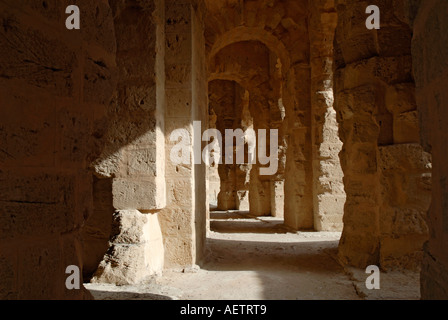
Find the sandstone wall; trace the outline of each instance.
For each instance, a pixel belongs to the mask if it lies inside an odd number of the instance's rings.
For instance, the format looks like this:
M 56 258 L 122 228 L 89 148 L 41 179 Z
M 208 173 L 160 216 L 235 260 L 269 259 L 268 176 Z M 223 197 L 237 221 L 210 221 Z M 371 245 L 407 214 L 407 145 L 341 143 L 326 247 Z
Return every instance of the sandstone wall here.
M 0 0 L 0 196 L 0 299 L 89 299 L 84 290 L 66 290 L 66 266 L 77 265 L 88 278 L 99 266 L 93 281 L 122 284 L 137 283 L 165 268 L 190 266 L 202 261 L 205 243 L 208 175 L 205 165 L 172 165 L 170 133 L 178 128 L 188 128 L 195 145 L 205 146 L 193 130 L 192 121 L 202 121 L 201 135 L 208 125 L 207 80 L 237 81 L 241 87 L 231 106 L 238 106 L 237 116 L 252 113 L 254 129 L 279 128 L 281 146 L 279 175 L 260 178 L 256 165 L 251 175 L 251 211 L 257 215 L 278 214 L 284 200 L 285 224 L 295 229 L 340 230 L 343 199 L 341 163 L 346 196 L 343 234 L 338 255 L 343 263 L 360 267 L 375 263 L 385 269 L 397 267 L 418 268 L 423 255 L 422 298 L 448 298 L 448 278 L 446 180 L 446 113 L 448 70 L 447 27 L 448 4 L 443 0 L 374 0 L 370 1 L 344 0 L 294 1 L 217 1 L 161 0 L 60 1 Z M 247 168 L 233 167 L 232 193 L 236 208 L 247 190 Z M 65 29 L 65 7 L 74 3 L 82 8 L 81 31 Z M 381 30 L 367 30 L 365 8 L 373 3 L 381 7 Z M 335 39 L 332 45 L 336 17 L 338 21 Z M 335 135 L 338 129 L 344 147 Z M 192 153 L 192 162 L 202 155 Z M 433 201 L 427 217 L 431 193 Z
M 83 266 L 83 258 L 80 231 L 86 220 L 93 212 L 92 174 L 87 170 L 90 163 L 97 157 L 102 145 L 101 138 L 105 134 L 107 114 L 111 97 L 115 88 L 115 53 L 116 47 L 112 13 L 107 1 L 73 1 L 69 4 L 82 5 L 83 11 L 81 30 L 68 31 L 65 25 L 67 1 L 42 1 L 0 1 L 0 17 L 2 24 L 0 31 L 0 155 L 0 299 L 81 299 L 90 296 L 83 290 L 68 291 L 65 286 L 66 267 L 70 265 Z
M 112 179 L 100 179 L 95 176 L 93 178 L 93 211 L 85 223 L 81 233 L 83 248 L 83 260 L 84 264 L 83 268 L 84 280 L 89 281 L 97 269 L 99 264 L 102 260 L 104 255 L 109 248 L 109 240 L 111 236 L 113 219 L 113 214 L 115 210 L 113 206 Z
M 429 235 L 425 220 L 430 200 L 430 189 L 431 157 L 420 147 L 418 136 L 419 129 L 415 99 L 415 85 L 412 73 L 411 40 L 412 21 L 415 14 L 415 6 L 406 1 L 374 1 L 370 2 L 346 0 L 337 2 L 338 23 L 335 42 L 335 72 L 334 76 L 335 106 L 340 126 L 340 137 L 344 144 L 340 157 L 344 175 L 344 183 L 347 196 L 344 218 L 344 229 L 339 249 L 341 262 L 363 268 L 370 264 L 380 265 L 384 268 L 401 267 L 418 268 L 422 245 Z M 365 9 L 369 4 L 377 4 L 381 11 L 381 30 L 368 30 L 365 25 L 366 18 Z
M 448 94 L 446 89 L 448 81 L 448 36 L 446 31 L 448 27 L 447 15 L 448 11 L 448 2 L 441 0 L 421 1 L 421 7 L 414 26 L 413 59 L 418 62 L 414 66 L 417 91 L 417 101 L 420 118 L 422 143 L 426 151 L 431 152 L 433 157 L 433 176 L 432 203 L 429 214 L 430 239 L 425 247 L 421 280 L 421 293 L 423 299 L 448 299 L 448 209 L 447 201 L 448 197 L 446 180 L 448 173 L 448 167 L 446 163 L 448 149 L 446 145 L 448 140 L 447 123 L 448 116 L 447 112 Z

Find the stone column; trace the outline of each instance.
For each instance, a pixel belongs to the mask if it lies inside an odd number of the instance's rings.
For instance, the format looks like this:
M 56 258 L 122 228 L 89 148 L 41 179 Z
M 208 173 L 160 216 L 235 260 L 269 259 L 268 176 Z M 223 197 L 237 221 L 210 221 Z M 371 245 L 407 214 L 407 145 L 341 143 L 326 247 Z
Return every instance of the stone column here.
M 448 9 L 448 2 L 443 0 L 433 0 L 429 1 L 421 1 L 421 7 L 414 25 L 414 37 L 412 51 L 416 84 L 417 102 L 420 119 L 422 143 L 426 151 L 431 152 L 433 161 L 433 171 L 432 202 L 428 216 L 428 223 L 430 230 L 429 242 L 424 246 L 424 255 L 421 276 L 421 291 L 422 299 L 448 299 L 448 206 L 447 202 L 448 196 L 448 187 L 446 182 L 448 177 L 448 168 L 447 164 L 448 154 L 447 142 L 448 138 L 447 128 L 448 124 L 448 93 L 446 85 L 448 81 L 448 52 L 447 47 L 448 35 L 447 31 L 448 23 L 446 13 Z
M 308 65 L 299 64 L 289 71 L 285 78 L 285 82 L 283 90 L 283 96 L 284 102 L 287 107 L 286 113 L 287 131 L 287 153 L 285 175 L 285 224 L 290 227 L 296 230 L 302 229 L 303 230 L 312 229 L 314 225 L 312 192 L 313 186 L 311 129 L 310 78 L 310 70 Z
M 271 215 L 274 217 L 282 219 L 284 218 L 284 180 L 271 180 Z
M 163 270 L 164 252 L 158 217 L 158 211 L 166 206 L 164 122 L 165 96 L 164 44 L 165 40 L 164 27 L 164 0 L 154 0 L 134 5 L 118 2 L 113 3 L 112 8 L 115 19 L 115 32 L 117 40 L 117 63 L 119 70 L 119 79 L 109 126 L 108 143 L 102 156 L 95 164 L 96 173 L 99 178 L 112 178 L 112 206 L 116 211 L 113 230 L 110 240 L 110 246 L 91 282 L 103 282 L 119 284 L 134 284 L 156 274 L 160 274 Z
M 312 128 L 313 154 L 313 195 L 314 227 L 315 231 L 342 231 L 343 225 L 342 220 L 345 201 L 346 197 L 343 182 L 343 174 L 340 164 L 339 153 L 342 148 L 342 143 L 339 138 L 338 126 L 336 118 L 336 113 L 333 107 L 333 42 L 337 21 L 337 15 L 332 1 L 321 0 L 319 1 L 310 1 L 310 21 L 309 34 L 310 38 L 311 85 Z
M 418 142 L 419 127 L 416 120 L 415 87 L 412 72 L 411 41 L 412 33 L 411 7 L 399 5 L 395 2 L 379 1 L 381 13 L 381 30 L 367 30 L 366 25 L 365 2 L 351 0 L 342 2 L 338 6 L 338 23 L 335 45 L 335 108 L 338 113 L 341 139 L 344 143 L 341 157 L 347 201 L 345 206 L 344 229 L 339 248 L 339 256 L 342 262 L 362 268 L 372 264 L 380 265 L 384 268 L 395 267 L 414 267 L 419 264 L 423 244 L 427 236 L 427 228 L 424 222 L 430 199 L 430 181 L 431 157 L 424 153 Z
M 286 158 L 287 140 L 285 136 L 286 123 L 285 119 L 286 115 L 286 110 L 283 104 L 282 92 L 283 84 L 282 64 L 277 55 L 270 51 L 270 73 L 271 96 L 269 101 L 270 109 L 269 123 L 270 129 L 274 129 L 278 130 L 278 168 L 276 173 L 271 176 L 271 183 L 270 185 L 271 197 L 270 201 L 271 205 L 271 215 L 275 217 L 283 219 L 284 217 L 284 186 L 285 174 Z
M 237 164 L 235 169 L 236 179 L 236 209 L 240 211 L 250 211 L 249 194 L 250 174 L 253 164 L 249 163 L 247 143 L 244 148 L 244 154 L 245 164 Z M 236 97 L 235 101 L 237 108 L 237 115 L 238 123 L 235 125 L 245 131 L 253 128 L 253 119 L 250 113 L 250 93 L 244 88 L 239 85 L 235 89 Z
M 162 211 L 160 216 L 164 238 L 166 266 L 174 268 L 191 266 L 199 262 L 202 257 L 205 242 L 207 209 L 206 168 L 202 161 L 202 151 L 206 144 L 201 141 L 202 134 L 208 126 L 207 89 L 207 83 L 205 65 L 205 48 L 203 34 L 203 8 L 199 6 L 193 6 L 192 1 L 166 0 L 165 28 L 166 34 L 166 55 L 165 59 L 166 81 L 166 110 L 165 115 L 166 129 L 165 133 L 166 153 L 167 208 Z M 170 161 L 170 153 L 176 142 L 170 142 L 170 134 L 177 129 L 186 129 L 189 133 L 191 145 L 190 165 L 176 165 Z M 193 127 L 193 121 L 201 121 L 201 125 L 197 133 Z
M 160 276 L 163 270 L 164 264 L 164 249 L 161 230 L 159 224 L 158 218 L 156 214 L 144 214 L 137 210 L 122 210 L 115 212 L 110 241 L 111 246 L 99 266 L 94 276 L 91 281 L 93 283 L 111 283 L 117 285 L 122 285 L 137 284 L 148 279 L 152 276 Z
M 225 164 L 226 152 L 225 148 L 226 140 L 225 133 L 226 129 L 246 131 L 252 124 L 252 120 L 248 108 L 249 100 L 249 96 L 243 88 L 235 82 L 231 81 L 215 80 L 210 83 L 209 107 L 216 116 L 216 129 L 221 133 L 222 137 L 223 148 L 221 154 L 223 163 L 218 166 L 218 170 L 220 178 L 220 191 L 218 197 L 218 209 L 223 211 L 232 210 L 236 210 L 249 211 L 249 176 L 251 164 L 247 164 L 248 159 L 246 146 L 244 150 L 246 164 L 236 164 L 236 158 L 237 150 L 236 146 L 231 150 L 234 154 L 234 164 Z
M 220 182 L 220 190 L 218 196 L 218 210 L 226 211 L 236 209 L 236 164 L 225 164 L 226 154 L 229 151 L 225 149 L 226 141 L 225 130 L 230 129 L 239 128 L 239 123 L 237 114 L 236 95 L 236 83 L 232 81 L 215 80 L 215 81 L 210 82 L 209 87 L 210 92 L 209 97 L 209 107 L 212 112 L 216 114 L 216 128 L 220 133 L 222 137 L 221 156 L 222 163 L 218 165 L 218 171 Z M 229 150 L 235 153 L 235 149 Z
M 267 141 L 261 143 L 266 143 L 266 149 L 269 153 L 269 133 L 270 127 L 269 123 L 270 107 L 266 99 L 262 96 L 261 96 L 252 93 L 250 101 L 250 111 L 253 116 L 253 125 L 257 138 L 256 137 L 257 145 L 257 154 L 256 163 L 252 165 L 250 173 L 249 198 L 250 206 L 250 214 L 254 216 L 267 216 L 271 215 L 271 176 L 260 175 L 260 168 L 258 148 L 261 142 L 259 139 L 258 133 L 260 129 L 265 129 L 267 134 Z

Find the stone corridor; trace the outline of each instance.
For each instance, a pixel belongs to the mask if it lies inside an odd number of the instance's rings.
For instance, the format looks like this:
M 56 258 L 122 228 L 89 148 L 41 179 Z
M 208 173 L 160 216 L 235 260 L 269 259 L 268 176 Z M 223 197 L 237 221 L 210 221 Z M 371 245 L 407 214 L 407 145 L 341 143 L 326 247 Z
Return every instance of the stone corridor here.
M 83 0 L 61 1 L 0 0 L 0 299 L 74 299 L 111 298 L 116 289 L 129 298 L 239 299 L 448 299 L 448 147 L 448 89 L 448 0 L 139 0 Z M 367 266 L 377 266 L 382 272 L 383 290 L 367 292 L 363 283 Z M 380 29 L 368 28 L 366 6 L 375 5 L 380 12 Z M 67 5 L 79 7 L 80 29 L 67 28 Z M 74 270 L 78 284 L 85 283 L 90 290 L 69 288 L 67 270 Z

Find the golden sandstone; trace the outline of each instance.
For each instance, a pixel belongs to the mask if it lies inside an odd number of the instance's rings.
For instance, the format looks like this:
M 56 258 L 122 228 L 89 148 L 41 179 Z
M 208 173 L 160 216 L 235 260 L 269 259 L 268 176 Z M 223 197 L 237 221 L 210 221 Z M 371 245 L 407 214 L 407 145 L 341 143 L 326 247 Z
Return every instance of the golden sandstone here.
M 0 1 L 0 203 L 0 299 L 82 299 L 91 297 L 87 290 L 70 290 L 65 287 L 67 265 L 80 267 L 84 281 L 117 284 L 136 284 L 174 268 L 188 268 L 204 262 L 211 203 L 221 210 L 248 211 L 252 217 L 272 216 L 283 219 L 285 229 L 294 232 L 306 230 L 342 232 L 337 254 L 340 264 L 362 269 L 374 264 L 383 270 L 400 269 L 421 270 L 421 298 L 448 298 L 448 233 L 447 174 L 448 32 L 448 1 L 376 0 L 369 2 L 354 0 L 184 0 L 120 0 L 76 1 L 80 17 L 80 28 L 67 29 L 65 20 L 77 10 L 65 12 L 67 3 L 58 0 L 34 1 Z M 275 160 L 279 167 L 268 176 L 259 172 L 270 165 L 261 161 L 207 165 L 200 159 L 207 142 L 197 137 L 208 129 L 217 129 L 225 140 L 224 130 L 277 130 L 278 145 Z M 170 155 L 178 140 L 169 138 L 178 128 L 191 137 L 191 164 L 171 162 Z M 380 29 L 366 27 L 366 20 L 374 11 L 365 11 L 368 4 L 378 6 Z M 267 157 L 271 141 L 268 134 L 264 144 Z M 194 130 L 193 123 L 200 123 L 200 130 Z M 245 146 L 244 161 L 249 157 Z

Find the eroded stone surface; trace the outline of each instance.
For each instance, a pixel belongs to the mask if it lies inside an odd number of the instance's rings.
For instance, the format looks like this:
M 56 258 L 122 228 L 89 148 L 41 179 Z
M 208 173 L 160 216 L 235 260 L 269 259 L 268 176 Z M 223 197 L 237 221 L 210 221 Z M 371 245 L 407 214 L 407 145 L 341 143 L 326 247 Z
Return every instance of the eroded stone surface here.
M 414 64 L 414 71 L 417 88 L 417 101 L 420 118 L 422 143 L 426 151 L 432 153 L 433 161 L 433 172 L 432 203 L 428 215 L 428 224 L 430 231 L 429 241 L 425 247 L 423 260 L 421 288 L 422 298 L 427 299 L 448 299 L 448 254 L 446 248 L 448 241 L 448 208 L 446 203 L 447 195 L 447 186 L 445 182 L 447 175 L 447 150 L 446 146 L 447 136 L 446 124 L 447 114 L 446 104 L 448 100 L 446 87 L 447 75 L 447 62 L 448 52 L 446 44 L 447 33 L 442 30 L 446 30 L 447 20 L 444 14 L 448 9 L 446 1 L 434 1 L 422 2 L 417 18 L 414 24 L 414 35 L 412 50 L 414 60 L 419 62 Z
M 382 20 L 386 21 L 376 36 L 369 30 L 361 25 L 363 3 L 355 1 L 338 1 L 338 22 L 335 44 L 335 106 L 340 126 L 340 137 L 344 144 L 340 157 L 344 176 L 344 184 L 347 195 L 344 217 L 344 230 L 340 244 L 339 257 L 343 263 L 362 268 L 370 264 L 380 265 L 384 268 L 404 267 L 413 268 L 420 266 L 422 246 L 428 237 L 426 218 L 431 199 L 431 156 L 423 152 L 419 144 L 419 131 L 412 71 L 411 50 L 412 21 L 410 11 L 390 2 L 381 1 Z M 401 5 L 409 2 L 400 0 Z
M 153 276 L 161 275 L 164 264 L 164 249 L 162 235 L 157 214 L 143 214 L 136 210 L 130 210 L 128 211 L 119 211 L 114 214 L 114 218 L 110 241 L 110 247 L 101 262 L 91 281 L 93 283 L 107 283 L 120 285 L 135 284 L 139 283 Z
M 284 217 L 285 226 L 294 230 L 343 230 L 339 248 L 339 262 L 363 268 L 374 263 L 385 269 L 422 267 L 422 298 L 447 298 L 447 275 L 446 150 L 446 73 L 448 57 L 445 38 L 447 2 L 440 0 L 374 0 L 381 10 L 381 30 L 368 30 L 365 26 L 365 2 L 353 0 L 229 1 L 125 0 L 75 1 L 82 9 L 82 29 L 75 33 L 65 29 L 65 1 L 2 1 L 0 5 L 0 105 L 0 297 L 9 299 L 52 298 L 82 299 L 91 297 L 86 291 L 67 291 L 64 285 L 67 265 L 78 265 L 87 279 L 100 265 L 94 282 L 136 283 L 167 268 L 192 267 L 204 258 L 209 203 L 213 198 L 222 209 L 248 210 L 252 215 Z M 175 129 L 186 128 L 197 146 L 205 147 L 192 127 L 193 121 L 202 121 L 201 133 L 208 128 L 279 129 L 279 168 L 274 176 L 260 176 L 260 165 L 223 165 L 209 171 L 204 164 L 175 165 L 168 159 L 174 143 L 168 139 Z

